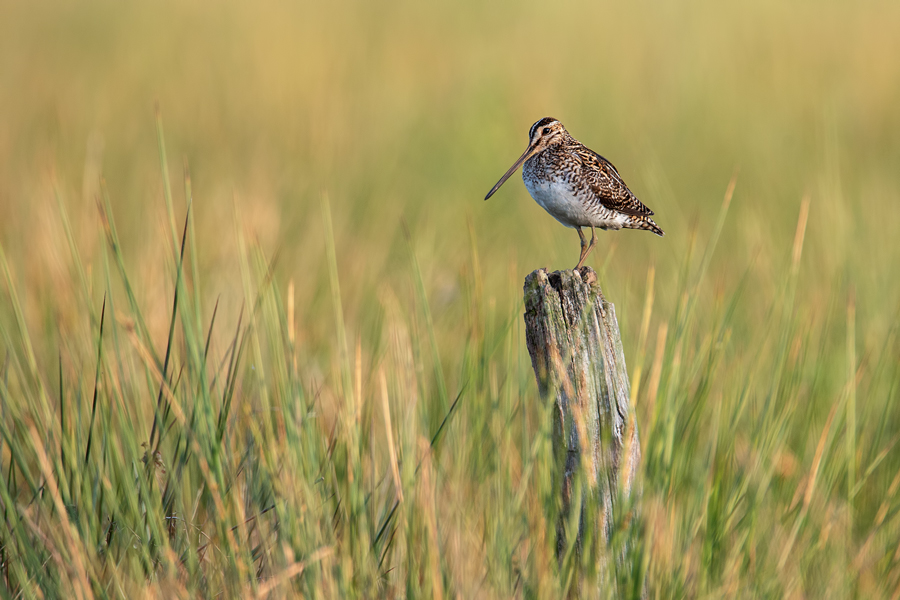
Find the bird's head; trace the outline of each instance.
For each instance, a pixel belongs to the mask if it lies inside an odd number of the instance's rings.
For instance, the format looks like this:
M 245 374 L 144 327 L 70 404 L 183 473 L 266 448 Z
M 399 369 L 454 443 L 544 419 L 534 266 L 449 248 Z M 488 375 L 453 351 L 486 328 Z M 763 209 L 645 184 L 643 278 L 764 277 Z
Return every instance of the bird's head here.
M 516 170 L 528 159 L 551 147 L 560 143 L 565 139 L 567 133 L 562 123 L 551 117 L 544 117 L 533 124 L 529 131 L 529 143 L 525 151 L 515 162 L 485 197 L 485 200 L 489 199 Z
M 551 146 L 555 145 L 563 141 L 566 131 L 562 123 L 551 117 L 544 117 L 532 125 L 529 131 L 529 154 L 532 156 Z

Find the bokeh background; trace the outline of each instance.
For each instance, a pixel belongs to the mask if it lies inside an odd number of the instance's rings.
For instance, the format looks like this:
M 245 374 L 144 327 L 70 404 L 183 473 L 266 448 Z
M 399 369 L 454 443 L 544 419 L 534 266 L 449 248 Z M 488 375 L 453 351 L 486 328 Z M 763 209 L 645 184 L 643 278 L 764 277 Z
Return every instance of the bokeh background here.
M 896 403 L 900 378 L 897 320 L 900 302 L 900 4 L 888 1 L 634 2 L 338 2 L 1 3 L 0 8 L 0 242 L 45 386 L 54 389 L 58 361 L 91 392 L 98 311 L 104 292 L 122 295 L 121 285 L 105 276 L 110 261 L 97 199 L 107 192 L 126 265 L 154 347 L 165 348 L 174 286 L 173 254 L 158 147 L 155 107 L 159 106 L 178 220 L 184 217 L 183 171 L 191 172 L 198 308 L 205 323 L 219 301 L 220 347 L 226 347 L 248 296 L 240 265 L 249 245 L 271 261 L 281 299 L 292 286 L 297 370 L 341 410 L 341 347 L 336 332 L 324 206 L 330 209 L 342 311 L 351 350 L 358 340 L 365 373 L 381 365 L 392 320 L 411 318 L 410 335 L 424 340 L 417 375 L 423 403 L 446 386 L 452 398 L 466 381 L 473 347 L 483 349 L 483 394 L 465 400 L 459 426 L 446 432 L 449 451 L 431 484 L 457 490 L 438 529 L 442 570 L 447 591 L 502 595 L 522 593 L 514 575 L 469 587 L 453 567 L 482 555 L 491 535 L 482 518 L 455 505 L 484 505 L 490 478 L 473 456 L 525 457 L 540 414 L 513 416 L 538 401 L 520 328 L 522 281 L 534 268 L 570 269 L 578 255 L 577 236 L 541 211 L 515 176 L 487 203 L 481 199 L 524 148 L 530 124 L 547 114 L 561 120 L 575 137 L 613 162 L 636 195 L 655 211 L 666 237 L 631 231 L 603 233 L 590 261 L 617 312 L 631 374 L 653 382 L 654 346 L 662 344 L 655 389 L 639 388 L 636 400 L 645 459 L 648 577 L 653 595 L 727 595 L 734 590 L 798 596 L 896 595 L 898 581 Z M 507 409 L 519 440 L 508 448 L 471 423 Z M 8 293 L 3 292 L 1 356 L 25 357 Z M 133 399 L 138 430 L 151 421 L 153 402 Z M 731 177 L 737 182 L 718 238 L 716 226 Z M 802 502 L 814 472 L 822 474 L 816 496 Z M 415 429 L 441 420 L 425 408 Z M 81 293 L 75 264 L 85 271 L 90 293 Z M 64 230 L 67 220 L 80 257 L 74 259 Z M 646 326 L 641 326 L 649 293 L 654 300 Z M 715 505 L 724 515 L 717 526 L 708 518 Z M 13 372 L 6 403 L 18 394 Z
M 758 276 L 763 296 L 774 265 L 786 260 L 803 195 L 812 199 L 803 287 L 829 295 L 852 275 L 862 301 L 889 307 L 899 293 L 890 267 L 899 261 L 890 233 L 897 230 L 898 119 L 897 8 L 893 3 L 685 3 L 428 5 L 398 2 L 367 6 L 345 1 L 318 7 L 301 3 L 211 7 L 201 4 L 133 6 L 99 2 L 85 5 L 7 5 L 3 10 L 0 222 L 7 251 L 31 271 L 34 294 L 46 293 L 53 250 L 61 237 L 45 214 L 50 176 L 61 186 L 91 260 L 98 176 L 105 176 L 130 261 L 153 272 L 163 209 L 152 107 L 158 101 L 169 141 L 173 178 L 178 184 L 183 156 L 193 173 L 201 263 L 215 276 L 228 270 L 235 204 L 245 225 L 269 248 L 284 247 L 280 268 L 315 283 L 324 269 L 320 198 L 329 195 L 347 302 L 361 302 L 367 285 L 392 272 L 400 219 L 410 224 L 428 278 L 449 288 L 469 250 L 467 221 L 476 233 L 487 281 L 495 281 L 514 261 L 519 277 L 537 266 L 565 268 L 577 252 L 577 236 L 545 216 L 516 179 L 487 205 L 480 199 L 524 148 L 529 124 L 546 115 L 558 117 L 581 140 L 614 162 L 637 195 L 656 211 L 668 237 L 659 240 L 633 232 L 602 236 L 594 265 L 615 245 L 608 273 L 613 298 L 630 305 L 652 263 L 658 267 L 662 303 L 695 227 L 710 228 L 732 172 L 739 170 L 735 199 L 715 273 L 731 283 L 749 267 Z

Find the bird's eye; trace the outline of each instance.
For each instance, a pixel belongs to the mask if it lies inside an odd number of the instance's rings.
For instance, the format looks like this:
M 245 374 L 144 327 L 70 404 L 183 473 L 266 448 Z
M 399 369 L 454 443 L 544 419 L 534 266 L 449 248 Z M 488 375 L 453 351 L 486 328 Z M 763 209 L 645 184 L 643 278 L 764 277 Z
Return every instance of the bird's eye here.
M 549 127 L 545 127 L 542 132 L 543 135 L 545 135 L 549 134 L 551 130 L 550 129 Z

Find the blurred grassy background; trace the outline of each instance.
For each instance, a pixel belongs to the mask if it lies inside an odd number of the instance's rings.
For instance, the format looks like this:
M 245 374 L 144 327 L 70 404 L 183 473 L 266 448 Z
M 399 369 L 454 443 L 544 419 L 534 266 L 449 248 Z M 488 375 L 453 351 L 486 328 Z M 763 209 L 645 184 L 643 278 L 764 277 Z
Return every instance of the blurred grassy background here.
M 189 165 L 193 188 L 194 259 L 189 275 L 198 323 L 207 324 L 219 299 L 212 363 L 225 356 L 243 304 L 254 302 L 253 256 L 276 256 L 273 294 L 284 304 L 292 284 L 296 314 L 285 361 L 294 365 L 307 398 L 329 398 L 314 442 L 328 445 L 336 414 L 346 409 L 349 357 L 359 342 L 358 395 L 378 401 L 377 371 L 387 368 L 396 420 L 408 410 L 422 418 L 403 421 L 410 453 L 420 435 L 429 439 L 458 392 L 474 380 L 457 425 L 443 432 L 446 451 L 432 475 L 441 561 L 422 590 L 408 580 L 419 566 L 417 552 L 396 550 L 395 570 L 377 577 L 383 593 L 434 593 L 435 579 L 452 594 L 550 593 L 535 583 L 556 573 L 510 561 L 481 574 L 478 557 L 532 531 L 506 523 L 491 532 L 481 505 L 509 501 L 504 485 L 492 490 L 490 473 L 527 463 L 541 415 L 520 329 L 523 276 L 537 267 L 570 268 L 577 256 L 577 237 L 541 211 L 515 177 L 487 204 L 481 198 L 524 148 L 528 126 L 546 114 L 561 119 L 573 135 L 611 160 L 668 234 L 662 239 L 635 231 L 603 234 L 590 260 L 618 314 L 629 368 L 646 383 L 636 393 L 645 464 L 646 542 L 634 564 L 646 564 L 651 595 L 896 596 L 900 579 L 896 439 L 900 352 L 898 343 L 900 194 L 900 6 L 895 2 L 710 2 L 417 3 L 268 3 L 2 3 L 0 13 L 0 238 L 13 285 L 0 304 L 6 409 L 24 424 L 55 413 L 59 367 L 82 404 L 92 393 L 100 303 L 107 290 L 123 304 L 113 322 L 126 329 L 130 320 L 96 209 L 103 176 L 127 269 L 156 354 L 166 348 L 175 272 L 152 107 L 158 102 L 164 123 L 177 220 L 183 219 L 182 164 Z M 303 584 L 308 593 L 359 592 L 367 576 L 325 566 Z M 132 411 L 135 453 L 151 427 L 155 394 L 148 383 L 121 400 Z M 728 181 L 737 170 L 737 187 L 709 268 L 701 269 Z M 329 269 L 322 197 L 332 211 L 336 269 Z M 10 298 L 20 303 L 36 363 L 29 363 Z M 412 336 L 410 363 L 385 358 L 403 335 Z M 370 463 L 386 470 L 384 435 L 373 435 Z M 429 544 L 428 526 L 410 526 L 408 545 Z M 641 327 L 651 267 L 655 274 L 649 325 Z M 810 209 L 799 256 L 797 225 L 804 196 Z M 180 357 L 187 364 L 192 333 L 179 330 Z M 265 378 L 237 390 L 252 405 Z M 364 560 L 322 533 L 321 546 Z M 274 317 L 266 331 L 274 339 L 287 322 Z M 64 230 L 68 221 L 80 258 L 73 258 Z M 83 295 L 75 273 L 83 267 L 90 289 Z M 315 550 L 291 540 L 297 560 Z M 340 275 L 338 312 L 329 286 Z M 8 444 L 1 459 L 6 477 L 13 452 Z M 396 398 L 414 388 L 421 405 Z M 802 497 L 821 471 L 816 496 Z M 136 380 L 153 378 L 134 365 Z

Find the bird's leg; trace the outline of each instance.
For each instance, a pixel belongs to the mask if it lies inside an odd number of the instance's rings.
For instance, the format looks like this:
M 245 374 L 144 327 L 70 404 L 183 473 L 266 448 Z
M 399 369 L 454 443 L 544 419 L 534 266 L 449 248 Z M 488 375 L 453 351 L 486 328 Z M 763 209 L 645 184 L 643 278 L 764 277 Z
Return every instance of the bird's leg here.
M 585 258 L 591 252 L 594 247 L 596 243 L 596 238 L 595 229 L 594 225 L 591 225 L 592 236 L 590 242 L 590 243 L 585 254 Z
M 595 227 L 591 224 L 592 236 L 589 244 L 587 244 L 583 234 L 582 233 L 580 228 L 577 229 L 581 238 L 582 245 L 581 256 L 578 265 L 577 264 L 576 269 L 580 268 L 585 260 L 596 244 L 596 240 Z
M 582 265 L 589 250 L 586 250 L 588 244 L 584 235 L 582 231 L 581 227 L 575 226 L 576 230 L 580 238 L 581 245 L 581 249 L 580 256 L 578 263 L 575 268 L 575 270 L 579 269 Z

